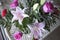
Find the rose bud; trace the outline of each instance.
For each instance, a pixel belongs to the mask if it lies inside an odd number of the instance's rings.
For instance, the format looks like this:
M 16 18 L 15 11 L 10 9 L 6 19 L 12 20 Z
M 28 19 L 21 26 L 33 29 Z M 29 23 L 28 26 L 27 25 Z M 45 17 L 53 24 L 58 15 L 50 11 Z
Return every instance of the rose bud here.
M 21 40 L 23 34 L 21 32 L 17 32 L 13 34 L 14 39 L 17 40 Z
M 1 15 L 3 17 L 5 17 L 7 13 L 7 9 L 3 9 Z
M 43 11 L 46 13 L 52 12 L 54 8 L 53 4 L 50 2 L 46 2 L 43 6 Z

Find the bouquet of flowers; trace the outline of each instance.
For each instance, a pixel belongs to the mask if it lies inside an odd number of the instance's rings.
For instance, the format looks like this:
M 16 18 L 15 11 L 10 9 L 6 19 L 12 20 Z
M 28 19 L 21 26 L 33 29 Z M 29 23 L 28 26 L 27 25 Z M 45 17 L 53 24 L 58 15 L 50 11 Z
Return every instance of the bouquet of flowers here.
M 55 7 L 54 6 L 52 3 L 52 2 L 44 0 L 13 0 L 10 4 L 9 9 L 5 8 L 1 11 L 0 20 L 0 25 L 1 25 L 5 28 L 7 29 L 8 33 L 13 39 L 14 40 L 25 40 L 21 37 L 25 34 L 27 36 L 28 34 L 28 37 L 32 37 L 32 40 L 39 40 L 43 35 L 42 36 L 43 32 L 47 31 L 46 30 L 50 31 L 50 26 L 54 24 L 56 24 L 56 20 L 54 19 L 60 19 L 59 17 L 59 13 L 60 13 L 59 9 Z

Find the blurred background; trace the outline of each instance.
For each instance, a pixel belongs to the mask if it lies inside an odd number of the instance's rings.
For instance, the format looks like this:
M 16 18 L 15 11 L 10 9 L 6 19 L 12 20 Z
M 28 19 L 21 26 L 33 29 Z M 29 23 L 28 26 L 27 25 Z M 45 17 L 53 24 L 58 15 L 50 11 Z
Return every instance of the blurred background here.
M 46 35 L 45 36 L 43 39 L 44 40 L 60 40 L 60 20 L 57 20 L 56 18 L 57 24 L 54 25 L 50 27 L 51 31 L 52 32 L 50 32 Z M 9 5 L 12 0 L 0 0 L 0 12 L 1 14 L 1 10 L 6 7 L 9 8 Z M 56 7 L 60 9 L 60 0 L 48 0 L 46 1 L 51 1 L 54 5 Z M 3 36 L 1 34 L 1 28 L 0 30 L 0 40 L 3 40 Z M 20 1 L 21 1 L 22 0 L 20 0 Z

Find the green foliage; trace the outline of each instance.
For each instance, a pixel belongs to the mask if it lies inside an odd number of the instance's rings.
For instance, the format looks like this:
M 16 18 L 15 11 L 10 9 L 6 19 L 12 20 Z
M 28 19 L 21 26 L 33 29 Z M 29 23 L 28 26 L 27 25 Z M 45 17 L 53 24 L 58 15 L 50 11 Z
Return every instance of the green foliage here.
M 53 26 L 51 25 L 56 24 L 56 20 L 54 19 L 59 18 L 57 16 L 59 15 L 55 16 L 57 15 L 54 15 L 54 13 L 49 14 L 51 13 L 47 13 L 47 14 L 43 12 L 42 8 L 44 3 L 45 3 L 45 0 L 27 0 L 28 4 L 27 2 L 28 8 L 24 11 L 26 12 L 24 13 L 29 15 L 29 17 L 24 18 L 22 22 L 22 25 L 20 25 L 18 21 L 12 22 L 15 23 L 16 27 L 18 27 L 21 31 L 25 33 L 29 33 L 30 31 L 28 27 L 26 26 L 29 24 L 31 24 L 35 22 L 34 18 L 35 19 L 39 20 L 37 21 L 39 22 L 43 22 L 44 20 L 46 25 L 45 28 L 46 29 L 50 31 L 50 26 Z M 9 10 L 8 9 L 8 13 L 7 13 L 5 18 L 7 19 L 3 19 L 0 15 L 0 25 L 2 25 L 6 27 L 10 30 L 12 23 L 11 21 L 13 16 Z M 37 10 L 33 10 L 33 5 L 35 4 L 38 3 L 39 4 L 36 9 Z M 20 2 L 20 7 L 23 9 L 24 8 L 22 4 Z
M 46 0 L 40 0 L 40 4 L 43 5 L 44 4 Z
M 40 3 L 40 0 L 27 0 L 28 2 L 28 7 L 34 7 L 32 6 L 36 3 Z
M 12 18 L 13 16 L 9 10 L 8 11 L 6 15 L 6 18 L 5 23 L 6 21 L 5 27 L 6 27 L 8 31 L 10 31 L 12 23 L 11 24 Z
M 0 25 L 4 25 L 5 24 L 4 20 L 5 21 L 1 16 L 0 14 Z
M 22 33 L 25 33 L 25 34 L 30 33 L 30 31 L 26 24 L 27 24 L 27 22 L 25 22 L 25 20 L 23 21 L 23 25 L 20 25 L 18 21 L 13 22 L 15 23 L 16 27 L 18 27 L 22 31 Z M 24 22 L 25 22 L 25 23 Z M 26 23 L 26 24 L 25 23 Z

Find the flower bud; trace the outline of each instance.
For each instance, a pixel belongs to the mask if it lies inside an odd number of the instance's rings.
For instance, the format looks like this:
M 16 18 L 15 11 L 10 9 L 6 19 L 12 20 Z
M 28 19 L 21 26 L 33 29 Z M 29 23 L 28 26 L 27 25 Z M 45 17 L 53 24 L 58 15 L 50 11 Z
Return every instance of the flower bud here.
M 18 5 L 18 0 L 14 0 L 10 5 L 11 10 L 12 9 L 15 9 Z
M 3 9 L 1 15 L 3 17 L 5 17 L 7 13 L 7 9 Z
M 33 10 L 36 10 L 39 4 L 37 3 L 33 5 Z
M 22 33 L 21 32 L 17 32 L 13 34 L 14 39 L 17 40 L 21 40 L 22 36 Z
M 43 6 L 43 10 L 45 13 L 52 12 L 54 8 L 53 4 L 50 2 L 46 2 Z

